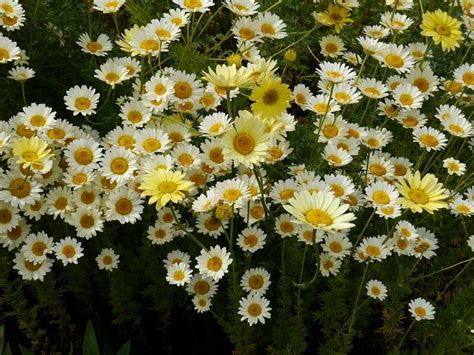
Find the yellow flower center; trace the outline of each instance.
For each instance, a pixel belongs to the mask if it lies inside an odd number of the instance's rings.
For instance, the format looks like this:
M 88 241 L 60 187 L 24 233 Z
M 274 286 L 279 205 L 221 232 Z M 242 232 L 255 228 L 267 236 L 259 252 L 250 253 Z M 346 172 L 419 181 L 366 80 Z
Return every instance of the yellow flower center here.
M 439 24 L 435 26 L 435 30 L 439 35 L 443 37 L 447 37 L 450 36 L 451 32 L 449 26 L 443 24 Z
M 185 277 L 185 273 L 183 271 L 179 270 L 177 271 L 175 271 L 173 275 L 174 280 L 178 281 L 182 281 Z
M 166 39 L 171 37 L 171 32 L 163 28 L 155 30 L 155 33 L 157 36 L 158 37 Z
M 210 270 L 214 272 L 218 272 L 222 267 L 222 260 L 220 257 L 216 256 L 209 258 L 208 262 L 207 263 L 207 268 Z
M 31 186 L 29 182 L 22 178 L 19 178 L 12 180 L 9 186 L 9 189 L 12 196 L 19 198 L 24 198 L 29 195 L 31 190 Z
M 127 119 L 131 122 L 135 124 L 141 122 L 143 117 L 141 112 L 137 111 L 130 111 L 127 115 Z
M 128 171 L 129 166 L 128 162 L 125 158 L 119 157 L 114 159 L 110 162 L 110 168 L 113 174 L 122 175 Z
M 340 253 L 343 249 L 343 247 L 340 242 L 334 241 L 329 244 L 329 248 L 332 252 L 336 253 Z
M 264 215 L 264 210 L 262 206 L 256 205 L 258 206 L 253 206 L 250 210 L 250 216 L 255 219 L 258 220 L 262 219 Z
M 253 247 L 257 244 L 258 240 L 256 236 L 257 235 L 249 234 L 251 235 L 247 235 L 244 240 L 244 243 L 246 246 Z
M 376 286 L 373 286 L 371 289 L 371 293 L 375 296 L 377 296 L 381 294 L 381 290 Z
M 342 161 L 339 157 L 335 155 L 329 155 L 327 158 L 332 164 L 336 166 L 340 166 L 342 163 Z
M 205 220 L 204 225 L 207 230 L 211 231 L 215 231 L 219 229 L 220 225 L 220 224 L 218 219 L 214 217 L 209 217 L 209 218 Z
M 223 195 L 227 200 L 234 202 L 238 200 L 242 195 L 242 192 L 238 189 L 232 188 L 226 190 Z
M 22 234 L 22 230 L 21 226 L 18 225 L 11 230 L 7 232 L 7 235 L 8 239 L 13 240 L 17 240 Z
M 429 82 L 424 78 L 418 78 L 413 81 L 413 85 L 417 87 L 421 92 L 426 92 L 429 88 Z
M 472 72 L 467 72 L 463 74 L 462 77 L 463 82 L 467 84 L 468 85 L 474 85 L 474 73 Z
M 466 205 L 458 205 L 456 208 L 456 210 L 462 214 L 467 214 L 471 212 L 471 209 Z
M 344 195 L 344 190 L 341 186 L 337 185 L 333 184 L 335 185 L 331 185 L 331 189 L 337 198 L 338 197 L 342 197 L 340 196 Z
M 418 121 L 416 117 L 412 116 L 405 116 L 407 117 L 403 118 L 403 123 L 408 127 L 416 127 L 418 123 Z
M 82 215 L 80 219 L 80 226 L 86 229 L 93 227 L 95 224 L 95 220 L 93 216 L 89 215 Z
M 274 89 L 268 89 L 264 94 L 262 99 L 265 104 L 269 106 L 273 105 L 278 102 L 279 96 L 278 91 Z
M 38 159 L 38 156 L 36 152 L 31 151 L 27 151 L 22 154 L 22 158 L 27 161 L 34 161 Z
M 76 251 L 74 247 L 71 245 L 65 245 L 62 250 L 62 254 L 67 258 L 71 258 L 75 256 L 76 255 Z
M 140 44 L 140 48 L 148 52 L 158 51 L 160 48 L 160 44 L 157 40 L 151 39 L 144 39 Z
M 323 133 L 326 138 L 332 138 L 338 135 L 339 131 L 338 127 L 334 125 L 328 125 L 323 128 Z
M 76 108 L 77 109 L 81 111 L 89 109 L 91 106 L 91 102 L 89 98 L 85 97 L 77 97 L 74 104 Z
M 105 255 L 107 256 L 104 256 L 102 260 L 103 264 L 107 265 L 111 265 L 113 262 L 113 260 L 111 256 L 109 255 Z
M 294 196 L 294 190 L 289 189 L 285 189 L 280 192 L 279 197 L 283 200 L 287 200 L 292 197 Z
M 376 257 L 380 255 L 381 253 L 381 251 L 379 247 L 374 245 L 370 245 L 368 246 L 367 246 L 365 251 L 368 256 L 372 257 Z
M 312 209 L 307 212 L 305 216 L 307 222 L 308 222 L 313 225 L 320 226 L 327 226 L 332 224 L 333 220 L 331 216 L 326 212 L 322 210 L 318 209 Z
M 253 289 L 259 289 L 263 287 L 264 281 L 263 277 L 260 275 L 252 275 L 249 279 L 248 281 L 248 285 Z
M 454 132 L 456 134 L 462 134 L 464 133 L 464 129 L 460 126 L 455 124 L 450 124 L 448 127 L 450 131 Z
M 68 205 L 68 201 L 66 197 L 60 197 L 55 201 L 54 205 L 56 209 L 61 211 L 66 209 L 67 205 Z
M 184 6 L 189 9 L 194 9 L 198 8 L 202 6 L 202 4 L 201 0 L 184 0 Z
M 74 158 L 77 163 L 81 165 L 86 165 L 90 164 L 93 160 L 93 151 L 88 148 L 78 148 L 74 153 Z
M 384 165 L 376 163 L 374 163 L 370 165 L 369 169 L 372 174 L 378 176 L 382 176 L 386 174 L 387 172 L 387 171 Z
M 420 139 L 421 143 L 428 147 L 436 147 L 439 143 L 438 139 L 434 136 L 429 134 L 424 134 L 422 135 L 421 135 L 419 139 Z
M 220 123 L 215 123 L 209 128 L 209 132 L 213 134 L 218 134 L 222 130 L 224 126 Z
M 404 239 L 400 239 L 397 241 L 397 245 L 399 249 L 404 250 L 408 247 L 408 242 Z
M 36 242 L 32 245 L 32 253 L 36 256 L 42 256 L 47 248 L 47 246 L 44 242 L 40 241 Z
M 12 219 L 12 215 L 10 211 L 11 210 L 6 209 L 2 209 L 1 211 L 0 209 L 0 224 L 5 224 L 9 223 Z
M 338 50 L 338 46 L 336 44 L 332 43 L 327 43 L 329 44 L 326 44 L 325 48 L 326 52 L 330 53 L 333 54 L 331 53 L 336 53 Z
M 410 191 L 409 196 L 412 201 L 418 204 L 424 204 L 428 203 L 429 199 L 428 195 L 423 191 L 418 189 L 412 189 L 414 190 Z
M 9 59 L 10 58 L 10 54 L 9 51 L 3 48 L 0 48 L 0 61 L 4 61 Z
M 86 174 L 82 173 L 78 173 L 73 176 L 72 181 L 75 185 L 81 185 L 87 182 L 88 179 Z
M 133 209 L 133 205 L 131 201 L 130 200 L 125 198 L 120 198 L 122 199 L 117 200 L 115 204 L 115 208 L 118 213 L 122 215 L 127 215 L 131 213 Z
M 49 130 L 48 130 L 47 134 L 48 138 L 56 140 L 61 139 L 62 139 L 65 137 L 66 133 L 63 129 L 59 128 L 53 128 Z
M 143 143 L 143 148 L 148 152 L 153 152 L 160 149 L 161 147 L 161 142 L 154 138 L 148 138 L 150 139 L 146 139 Z
M 87 43 L 86 47 L 90 52 L 94 53 L 102 49 L 103 48 L 101 44 L 100 43 L 95 41 L 90 41 L 92 42 Z
M 253 152 L 256 144 L 254 139 L 250 134 L 246 133 L 239 133 L 234 137 L 233 142 L 233 146 L 236 151 L 240 154 L 244 155 L 248 155 Z
M 165 94 L 168 91 L 166 86 L 160 83 L 156 85 L 155 84 L 154 90 L 155 94 L 159 96 L 161 96 Z
M 256 35 L 254 31 L 250 28 L 243 27 L 239 29 L 239 34 L 242 39 L 247 40 L 252 40 L 255 36 Z
M 183 81 L 179 81 L 174 84 L 175 96 L 180 99 L 187 99 L 192 96 L 193 91 L 192 86 L 187 82 Z
M 193 164 L 194 160 L 194 159 L 190 154 L 184 153 L 185 154 L 181 154 L 178 158 L 178 161 L 184 166 L 189 166 Z
M 195 283 L 194 288 L 193 288 L 196 293 L 202 295 L 207 294 L 210 290 L 210 286 L 208 282 L 203 280 L 200 280 Z
M 224 157 L 222 153 L 222 149 L 220 148 L 214 148 L 209 151 L 209 159 L 213 162 L 217 164 L 224 162 Z
M 30 271 L 35 271 L 39 269 L 42 265 L 42 263 L 39 263 L 35 264 L 32 262 L 25 260 L 24 263 L 25 267 Z
M 381 93 L 377 88 L 371 87 L 367 87 L 366 89 L 365 87 L 364 94 L 365 92 L 367 96 L 372 96 L 376 97 L 381 95 Z
M 285 221 L 280 224 L 280 229 L 285 233 L 290 233 L 294 231 L 294 225 L 290 222 Z
M 389 67 L 400 68 L 405 64 L 403 59 L 400 55 L 391 53 L 385 56 L 385 61 Z
M 276 30 L 275 29 L 271 24 L 265 23 L 261 25 L 261 32 L 264 34 L 270 35 L 274 35 L 276 34 Z
M 120 77 L 117 73 L 112 72 L 105 74 L 105 78 L 107 82 L 114 83 L 118 81 L 119 81 Z
M 403 165 L 399 164 L 395 164 L 394 167 L 394 175 L 397 176 L 405 176 L 407 172 L 407 168 Z
M 407 94 L 402 94 L 399 99 L 400 103 L 405 106 L 409 106 L 413 105 L 414 101 L 413 97 L 411 95 Z
M 40 115 L 35 115 L 31 117 L 30 121 L 31 125 L 35 126 L 36 127 L 41 127 L 45 125 L 46 124 L 46 120 L 44 116 Z
M 329 269 L 333 268 L 334 264 L 332 261 L 333 260 L 326 260 L 323 264 L 323 268 L 326 270 L 331 270 Z
M 177 190 L 177 186 L 178 187 L 176 183 L 169 181 L 164 181 L 159 184 L 158 188 L 161 193 L 172 193 Z
M 375 202 L 382 205 L 385 205 L 390 203 L 390 198 L 388 194 L 386 192 L 382 191 L 377 191 L 373 193 L 372 198 L 374 201 Z
M 253 303 L 248 306 L 247 310 L 250 315 L 254 317 L 258 317 L 262 312 L 262 308 L 259 304 L 255 303 Z
M 422 318 L 426 316 L 427 314 L 426 310 L 424 309 L 426 308 L 420 307 L 416 307 L 415 310 L 416 315 L 417 315 Z

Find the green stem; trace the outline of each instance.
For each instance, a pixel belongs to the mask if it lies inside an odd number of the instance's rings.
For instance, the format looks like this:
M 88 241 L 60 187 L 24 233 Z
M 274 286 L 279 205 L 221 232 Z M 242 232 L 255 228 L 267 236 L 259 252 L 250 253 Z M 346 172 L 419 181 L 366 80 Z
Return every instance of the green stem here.
M 355 248 L 358 244 L 362 238 L 370 223 L 375 214 L 375 209 L 374 209 L 369 217 L 366 222 L 362 230 L 356 240 L 356 241 L 353 246 L 353 249 L 355 249 Z
M 306 257 L 308 246 L 309 245 L 305 244 L 303 255 L 300 268 L 299 277 L 299 284 L 303 283 L 302 282 L 304 270 L 305 260 L 306 262 Z M 301 288 L 299 288 L 297 294 L 297 302 L 296 300 L 298 318 L 300 317 L 301 313 L 300 297 L 301 295 Z
M 173 205 L 170 205 L 170 209 L 174 218 L 175 221 L 179 228 L 188 236 L 200 247 L 205 250 L 208 251 L 208 250 L 204 245 L 202 242 L 189 232 L 183 224 L 178 219 L 174 209 Z
M 413 320 L 410 325 L 409 327 L 398 344 L 396 348 L 398 350 L 402 346 L 405 339 L 408 334 L 413 326 L 415 322 L 415 320 Z
M 316 26 L 313 27 L 313 28 L 306 32 L 304 36 L 303 36 L 299 39 L 286 47 L 270 56 L 270 59 L 272 59 L 277 56 L 294 46 L 302 41 L 312 33 L 316 28 Z
M 20 83 L 22 96 L 25 107 L 27 104 L 26 96 L 25 91 L 24 82 L 22 82 Z
M 199 33 L 195 39 L 200 38 L 200 37 L 205 31 L 209 25 L 215 17 L 224 7 L 224 5 L 221 5 L 210 17 L 203 27 L 203 28 Z
M 365 283 L 365 278 L 368 270 L 369 264 L 367 261 L 366 263 L 362 277 L 361 281 L 359 285 L 358 291 L 354 305 L 352 314 L 350 320 L 347 335 L 350 339 L 353 326 L 355 319 L 356 312 L 359 300 L 363 286 Z

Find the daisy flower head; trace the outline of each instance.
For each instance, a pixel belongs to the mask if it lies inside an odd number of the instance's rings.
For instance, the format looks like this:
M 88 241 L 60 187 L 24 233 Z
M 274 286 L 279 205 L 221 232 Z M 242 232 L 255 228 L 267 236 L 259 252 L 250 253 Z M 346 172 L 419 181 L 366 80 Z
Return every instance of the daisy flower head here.
M 474 129 L 472 123 L 463 116 L 453 117 L 441 122 L 443 128 L 453 136 L 465 138 L 474 136 Z
M 167 13 L 163 14 L 163 19 L 173 24 L 179 28 L 183 27 L 187 24 L 189 20 L 190 14 L 184 10 L 180 9 L 170 9 Z
M 326 80 L 335 83 L 340 83 L 350 81 L 356 78 L 356 74 L 354 70 L 342 63 L 333 63 L 325 61 L 320 64 L 319 69 L 316 70 L 317 74 L 319 74 L 322 80 Z
M 366 287 L 368 296 L 374 299 L 378 299 L 378 300 L 382 301 L 386 298 L 388 294 L 387 292 L 387 288 L 381 281 L 373 279 L 372 279 L 367 282 Z
M 154 32 L 158 40 L 164 42 L 175 41 L 179 40 L 181 32 L 180 28 L 172 23 L 162 18 L 160 19 L 154 19 L 146 26 L 146 30 L 151 31 L 149 32 Z
M 34 204 L 41 196 L 42 188 L 40 184 L 33 179 L 25 179 L 24 175 L 18 172 L 9 171 L 6 173 L 0 175 L 0 200 L 7 202 L 12 206 L 22 208 L 26 205 Z
M 333 195 L 323 191 L 315 193 L 310 193 L 306 191 L 295 193 L 294 197 L 288 200 L 288 204 L 283 206 L 286 211 L 292 215 L 301 223 L 305 223 L 310 225 L 314 228 L 323 230 L 329 232 L 352 228 L 354 224 L 350 222 L 356 218 L 353 213 L 345 213 L 350 206 L 346 204 L 341 204 L 341 200 Z
M 11 145 L 12 151 L 13 156 L 17 159 L 16 162 L 18 164 L 24 169 L 28 169 L 30 167 L 35 170 L 43 170 L 49 158 L 55 156 L 51 152 L 52 150 L 47 143 L 36 136 L 29 138 L 23 137 L 12 141 Z
M 386 28 L 380 25 L 374 25 L 372 26 L 364 26 L 363 30 L 364 34 L 375 39 L 381 39 L 387 37 L 390 33 L 390 31 Z
M 21 252 L 25 259 L 31 262 L 36 263 L 40 263 L 47 259 L 47 255 L 53 251 L 53 238 L 48 237 L 46 233 L 41 231 L 35 234 L 30 234 L 25 240 L 25 242 L 21 249 Z
M 21 83 L 23 83 L 32 78 L 35 76 L 35 72 L 33 69 L 23 66 L 18 66 L 11 68 L 8 72 L 8 78 L 10 78 Z
M 106 56 L 108 51 L 112 50 L 112 44 L 109 38 L 106 34 L 100 34 L 95 41 L 92 40 L 88 33 L 83 33 L 81 35 L 76 43 L 81 49 L 84 52 L 93 55 L 101 57 Z
M 162 223 L 158 220 L 154 225 L 150 226 L 147 231 L 147 239 L 149 239 L 153 245 L 162 245 L 166 243 L 172 241 L 175 236 L 174 232 L 171 225 L 166 223 Z
M 331 167 L 336 168 L 344 166 L 348 164 L 352 161 L 352 157 L 346 150 L 339 148 L 335 145 L 329 142 L 324 149 L 323 154 L 322 152 L 323 157 L 328 163 Z
M 95 110 L 99 101 L 100 94 L 96 92 L 96 90 L 92 87 L 83 86 L 75 86 L 67 90 L 64 98 L 66 109 L 72 111 L 74 116 L 80 114 L 84 116 L 95 114 L 96 112 Z
M 114 250 L 110 248 L 104 248 L 104 250 L 103 248 L 97 257 L 96 256 L 96 261 L 100 270 L 112 271 L 117 268 L 120 261 L 119 257 L 121 257 L 117 254 L 116 254 Z
M 238 314 L 242 316 L 240 321 L 248 321 L 249 325 L 251 326 L 260 322 L 260 323 L 265 324 L 265 319 L 271 317 L 270 310 L 271 312 L 271 307 L 269 307 L 269 302 L 266 298 L 261 295 L 257 294 L 250 294 L 247 296 L 242 298 L 239 302 L 240 306 L 239 309 Z
M 260 229 L 256 227 L 249 227 L 244 229 L 243 229 L 241 233 L 238 237 L 237 242 L 238 245 L 243 251 L 253 253 L 258 250 L 263 248 L 266 242 L 266 236 L 264 232 Z
M 364 256 L 364 260 L 377 261 L 381 261 L 387 257 L 390 253 L 391 249 L 390 243 L 386 242 L 387 236 L 382 235 L 375 237 L 370 237 L 364 238 L 356 250 L 356 253 Z
M 366 195 L 368 200 L 376 206 L 384 206 L 394 204 L 397 199 L 399 195 L 398 191 L 396 190 L 394 186 L 389 184 L 384 181 L 379 181 L 369 185 L 365 190 Z
M 241 111 L 239 116 L 235 119 L 233 127 L 228 129 L 224 134 L 222 139 L 223 153 L 226 158 L 233 161 L 238 164 L 242 164 L 248 167 L 255 165 L 259 165 L 266 157 L 270 137 L 266 131 L 266 127 L 262 120 L 255 118 L 249 111 Z
M 422 177 L 419 171 L 417 171 L 413 174 L 409 172 L 395 184 L 396 187 L 402 196 L 398 200 L 404 209 L 409 209 L 414 213 L 419 213 L 426 211 L 431 214 L 438 209 L 448 208 L 448 205 L 446 201 L 448 197 L 443 186 L 433 174 L 428 174 Z
M 442 50 L 449 52 L 454 50 L 460 46 L 460 42 L 464 39 L 461 29 L 461 22 L 446 13 L 440 9 L 433 12 L 425 12 L 423 15 L 423 20 L 420 26 L 422 30 L 421 35 L 433 38 L 434 43 L 438 45 L 441 44 Z
M 447 143 L 447 139 L 445 135 L 441 132 L 431 127 L 418 127 L 413 130 L 413 138 L 414 142 L 418 143 L 420 146 L 428 151 L 435 150 L 433 151 L 441 150 L 445 147 Z
M 439 79 L 433 72 L 430 66 L 426 64 L 426 66 L 422 68 L 418 67 L 413 68 L 409 74 L 406 79 L 409 83 L 415 86 L 422 92 L 423 96 L 427 97 L 428 96 L 432 96 L 434 92 L 438 90 L 439 83 Z
M 203 295 L 197 295 L 199 294 L 195 295 L 194 296 L 192 300 L 195 310 L 199 313 L 203 313 L 209 311 L 212 305 L 212 300 L 209 296 Z
M 18 116 L 21 122 L 29 129 L 34 131 L 39 130 L 43 130 L 52 126 L 55 122 L 55 117 L 56 113 L 49 107 L 43 104 L 39 104 L 33 103 L 33 104 L 23 107 L 23 111 L 18 114 Z
M 418 298 L 411 300 L 408 305 L 409 311 L 411 315 L 416 321 L 425 320 L 433 320 L 435 315 L 435 310 L 432 304 L 422 298 Z
M 213 0 L 173 0 L 173 4 L 174 2 L 176 4 L 184 10 L 188 12 L 205 12 L 210 11 L 210 9 L 214 4 Z
M 407 83 L 403 83 L 399 85 L 394 91 L 393 96 L 397 103 L 398 104 L 405 109 L 414 109 L 421 108 L 423 104 L 423 95 L 421 91 L 415 86 L 411 84 Z
M 96 69 L 94 77 L 110 85 L 112 89 L 115 88 L 115 85 L 119 84 L 127 79 L 128 71 L 123 65 L 112 59 L 108 59 L 105 63 L 100 65 L 99 69 Z
M 295 102 L 302 110 L 306 110 L 307 104 L 309 101 L 313 96 L 313 95 L 309 88 L 303 84 L 297 84 L 293 89 L 293 95 Z
M 464 63 L 459 68 L 455 69 L 454 73 L 453 73 L 455 80 L 459 82 L 462 85 L 470 89 L 474 89 L 474 64 Z
M 30 233 L 30 229 L 31 229 L 30 225 L 26 223 L 25 219 L 19 219 L 15 227 L 11 228 L 10 230 L 6 232 L 0 233 L 0 243 L 3 247 L 8 249 L 9 252 L 19 247 Z
M 79 207 L 76 211 L 71 214 L 70 218 L 69 223 L 76 228 L 76 232 L 78 237 L 86 239 L 89 239 L 97 235 L 97 233 L 103 231 L 103 226 L 104 222 L 101 216 L 101 214 L 97 208 L 83 207 Z
M 5 63 L 16 60 L 20 58 L 20 49 L 17 44 L 17 43 L 6 37 L 0 34 L 0 63 Z
M 286 24 L 281 20 L 279 16 L 276 15 L 269 12 L 262 12 L 257 15 L 256 21 L 256 25 L 259 29 L 259 34 L 264 38 L 277 39 L 281 39 L 287 37 L 286 28 Z
M 332 35 L 327 35 L 329 36 L 324 36 L 319 42 L 319 44 L 321 48 L 321 53 L 326 57 L 336 58 L 337 57 L 343 54 L 345 47 L 343 42 L 340 38 L 340 37 Z
M 382 63 L 382 66 L 390 68 L 395 70 L 399 73 L 403 73 L 408 72 L 414 67 L 415 61 L 411 54 L 401 45 L 393 44 L 389 44 L 380 50 L 381 51 L 373 56 L 377 59 Z
M 366 96 L 373 99 L 379 99 L 388 96 L 388 88 L 381 82 L 376 79 L 368 78 L 364 78 L 359 81 L 358 86 L 360 91 Z
M 394 32 L 402 32 L 409 28 L 413 24 L 413 20 L 407 16 L 403 14 L 391 11 L 387 11 L 381 15 L 380 23 L 389 29 Z M 401 1 L 397 0 L 395 1 Z
M 342 264 L 342 263 L 341 259 L 339 259 L 328 253 L 321 253 L 320 256 L 320 262 L 319 260 L 321 275 L 324 277 L 328 277 L 331 275 L 336 276 L 338 273 Z
M 253 0 L 226 0 L 224 4 L 224 6 L 230 10 L 235 14 L 239 16 L 249 16 L 253 15 L 257 13 L 260 6 L 257 1 Z
M 472 201 L 463 199 L 460 195 L 451 202 L 449 204 L 450 211 L 452 215 L 457 216 L 461 216 L 468 217 L 474 214 L 474 204 Z
M 192 271 L 188 264 L 181 262 L 179 263 L 175 263 L 171 265 L 167 266 L 167 273 L 166 280 L 170 285 L 183 286 L 187 284 L 190 280 L 192 276 Z
M 123 187 L 121 187 L 111 192 L 105 202 L 106 210 L 105 214 L 108 221 L 112 221 L 114 220 L 118 221 L 122 224 L 128 223 L 132 224 L 141 219 L 141 215 L 143 210 L 143 202 L 140 198 L 139 194 L 133 190 Z
M 332 4 L 331 2 L 325 12 L 313 13 L 315 20 L 324 26 L 335 26 L 335 32 L 339 33 L 345 26 L 354 21 L 350 17 L 351 11 L 345 7 L 341 6 L 337 4 Z
M 121 112 L 119 116 L 121 117 L 124 124 L 136 127 L 141 127 L 147 123 L 151 118 L 151 113 L 149 108 L 145 106 L 142 102 L 134 99 L 126 102 L 121 106 Z
M 246 67 L 242 67 L 238 68 L 235 64 L 231 65 L 217 65 L 214 72 L 209 66 L 208 72 L 204 72 L 203 80 L 207 81 L 217 87 L 221 90 L 228 91 L 233 90 L 240 87 L 246 85 L 250 81 L 251 77 L 251 73 Z
M 254 102 L 251 106 L 253 112 L 263 118 L 272 118 L 280 115 L 286 112 L 286 109 L 290 107 L 290 101 L 292 98 L 292 93 L 287 84 L 282 83 L 280 78 L 275 79 L 267 78 L 262 81 L 257 87 L 253 89 L 252 93 L 249 98 Z
M 264 295 L 268 289 L 271 283 L 270 279 L 270 275 L 266 269 L 262 268 L 251 268 L 245 272 L 242 276 L 241 280 L 240 285 L 244 291 L 249 292 L 249 294 Z
M 228 268 L 233 260 L 230 256 L 225 247 L 220 247 L 219 245 L 212 247 L 208 250 L 209 251 L 202 249 L 200 255 L 196 259 L 197 263 L 197 267 L 201 275 L 212 278 L 216 281 L 222 278 L 224 274 L 228 272 Z
M 115 182 L 121 185 L 132 178 L 135 170 L 137 169 L 137 163 L 136 156 L 131 152 L 129 150 L 122 147 L 113 147 L 105 153 L 102 159 L 101 164 L 101 170 L 102 176 L 106 177 L 113 183 Z
M 139 186 L 142 191 L 141 196 L 143 197 L 150 196 L 149 203 L 150 204 L 156 203 L 156 209 L 159 210 L 169 202 L 177 203 L 181 201 L 185 198 L 185 194 L 191 190 L 194 184 L 190 181 L 184 180 L 184 173 L 177 171 L 167 171 L 163 169 L 158 170 L 152 170 L 143 176 L 143 183 Z
M 320 95 L 313 96 L 309 98 L 305 108 L 315 113 L 320 116 L 327 116 L 339 111 L 341 108 L 338 104 L 336 100 L 332 100 L 332 98 L 327 94 L 318 94 Z M 330 116 L 327 121 L 331 121 Z
M 19 224 L 20 220 L 19 210 L 11 205 L 4 202 L 0 202 L 0 233 L 2 234 L 9 231 L 13 229 Z
M 79 258 L 83 256 L 83 249 L 80 242 L 78 242 L 75 238 L 67 237 L 55 243 L 54 247 L 54 251 L 56 258 L 62 262 L 64 266 L 71 263 L 73 264 L 77 264 Z
M 453 175 L 462 176 L 466 171 L 466 164 L 462 163 L 458 160 L 454 158 L 450 157 L 452 158 L 447 158 L 443 160 L 443 167 L 446 168 L 449 175 Z
M 328 253 L 334 257 L 338 259 L 342 259 L 349 255 L 352 244 L 346 234 L 347 233 L 332 233 L 324 237 L 324 243 L 322 246 L 323 251 Z
M 52 260 L 47 258 L 40 262 L 36 263 L 32 262 L 25 258 L 22 252 L 19 252 L 15 254 L 13 269 L 16 269 L 21 276 L 25 280 L 36 280 L 43 281 L 46 274 L 51 271 L 51 268 L 53 264 Z
M 141 153 L 147 155 L 151 155 L 164 152 L 169 149 L 170 141 L 167 134 L 160 129 L 154 128 L 146 128 L 139 131 L 136 141 L 136 150 Z

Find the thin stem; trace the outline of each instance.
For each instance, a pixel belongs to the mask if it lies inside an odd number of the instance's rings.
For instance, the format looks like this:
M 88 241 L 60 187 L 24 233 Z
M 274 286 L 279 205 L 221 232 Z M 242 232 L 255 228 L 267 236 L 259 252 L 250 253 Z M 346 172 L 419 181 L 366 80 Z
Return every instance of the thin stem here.
M 359 300 L 363 286 L 365 283 L 365 278 L 368 270 L 369 264 L 367 261 L 366 263 L 362 277 L 361 281 L 359 285 L 358 291 L 354 305 L 352 314 L 350 320 L 347 336 L 348 335 L 350 339 L 351 336 L 352 329 L 355 319 L 355 317 Z
M 306 262 L 306 257 L 308 246 L 309 245 L 305 244 L 303 255 L 300 268 L 299 277 L 299 284 L 303 283 L 302 282 L 304 270 L 305 260 Z M 297 311 L 298 317 L 300 317 L 301 311 L 300 303 L 301 289 L 298 289 L 297 296 L 297 303 L 296 301 L 297 307 Z
M 120 31 L 119 25 L 118 24 L 117 17 L 116 13 L 113 13 L 113 18 L 115 26 L 117 33 L 118 37 L 119 36 L 121 32 Z
M 442 296 L 446 291 L 455 281 L 464 271 L 468 269 L 472 261 L 472 259 L 471 259 L 458 274 L 456 274 L 444 288 L 438 295 L 436 301 L 438 301 L 440 300 Z
M 353 250 L 356 247 L 362 238 L 370 223 L 375 214 L 375 209 L 374 209 L 369 217 L 366 222 L 361 232 L 357 238 L 356 241 L 353 246 Z
M 285 255 L 286 243 L 286 238 L 284 238 L 282 242 L 281 256 L 282 272 L 282 278 L 284 278 L 286 273 Z
M 175 221 L 179 228 L 188 236 L 200 247 L 205 250 L 208 251 L 208 250 L 201 241 L 200 241 L 186 229 L 186 228 L 178 219 L 174 209 L 173 205 L 170 205 L 170 209 L 174 218 Z
M 407 330 L 398 344 L 396 349 L 398 350 L 402 346 L 405 339 L 408 334 L 413 326 L 416 320 L 413 320 Z
M 270 56 L 270 60 L 271 59 L 277 56 L 294 46 L 302 41 L 312 33 L 316 28 L 316 26 L 313 27 L 313 28 L 306 32 L 304 36 L 303 36 L 299 39 L 286 47 Z
M 466 260 L 464 260 L 462 261 L 449 266 L 436 271 L 432 273 L 415 278 L 414 280 L 417 280 L 433 276 L 434 275 L 451 269 L 463 264 L 472 262 L 474 259 L 474 257 L 471 258 Z
M 27 105 L 27 101 L 26 98 L 25 89 L 24 82 L 22 82 L 20 83 L 21 89 L 21 90 L 23 101 L 25 106 Z
M 199 33 L 196 38 L 196 39 L 200 37 L 205 31 L 209 25 L 218 13 L 223 9 L 224 5 L 221 5 L 209 18 L 208 20 L 203 27 L 203 28 Z

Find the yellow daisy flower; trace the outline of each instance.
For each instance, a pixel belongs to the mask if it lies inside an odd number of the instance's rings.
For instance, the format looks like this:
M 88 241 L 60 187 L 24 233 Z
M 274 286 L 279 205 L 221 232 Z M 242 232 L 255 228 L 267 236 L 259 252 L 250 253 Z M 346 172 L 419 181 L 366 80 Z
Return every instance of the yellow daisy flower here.
M 156 203 L 157 210 L 166 205 L 170 201 L 176 203 L 184 199 L 185 195 L 184 192 L 188 192 L 193 187 L 193 182 L 182 179 L 186 176 L 182 172 L 176 171 L 166 171 L 163 169 L 158 170 L 153 170 L 147 173 L 143 178 L 143 183 L 139 186 L 142 191 L 141 197 L 150 196 L 149 203 L 150 204 Z
M 339 33 L 344 26 L 348 23 L 353 22 L 353 20 L 349 18 L 350 14 L 350 10 L 338 5 L 330 4 L 326 12 L 316 13 L 314 16 L 316 20 L 320 23 L 325 26 L 335 26 L 335 32 Z
M 424 210 L 431 214 L 436 210 L 448 207 L 447 201 L 448 195 L 444 192 L 446 191 L 442 184 L 438 183 L 438 179 L 432 174 L 427 174 L 422 179 L 420 172 L 416 170 L 415 174 L 408 172 L 405 177 L 400 179 L 396 186 L 399 192 L 402 196 L 397 201 L 403 208 L 408 209 L 415 213 L 420 213 Z
M 280 78 L 275 79 L 267 78 L 257 87 L 253 90 L 249 100 L 255 101 L 251 106 L 253 112 L 264 118 L 270 118 L 278 116 L 286 111 L 290 106 L 289 100 L 290 101 L 292 96 L 292 92 L 287 85 L 282 83 Z
M 51 151 L 48 147 L 47 143 L 41 140 L 36 136 L 29 138 L 23 137 L 12 142 L 12 149 L 13 155 L 18 157 L 17 164 L 21 164 L 23 169 L 27 169 L 30 166 L 35 169 L 42 170 L 44 166 L 47 159 L 52 156 Z
M 439 9 L 434 12 L 427 12 L 423 14 L 423 20 L 420 26 L 422 30 L 421 35 L 425 36 L 432 37 L 435 44 L 441 44 L 443 51 L 451 51 L 460 46 L 459 44 L 464 38 L 460 29 L 462 23 L 456 19 L 450 16 L 445 12 Z

